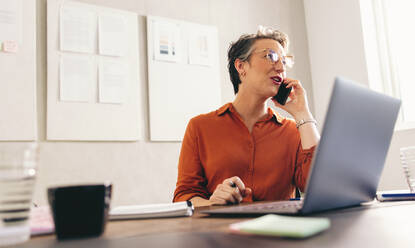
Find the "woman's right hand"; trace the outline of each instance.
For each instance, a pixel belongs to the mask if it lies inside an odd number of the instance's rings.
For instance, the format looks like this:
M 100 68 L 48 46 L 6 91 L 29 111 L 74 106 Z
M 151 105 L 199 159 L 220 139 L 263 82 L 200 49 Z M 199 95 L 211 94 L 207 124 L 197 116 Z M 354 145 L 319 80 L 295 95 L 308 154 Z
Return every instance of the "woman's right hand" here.
M 223 180 L 222 184 L 217 185 L 216 189 L 211 196 L 209 200 L 212 205 L 220 205 L 233 204 L 237 204 L 242 201 L 245 196 L 252 194 L 252 190 L 250 188 L 246 188 L 244 184 L 240 178 L 236 176 Z

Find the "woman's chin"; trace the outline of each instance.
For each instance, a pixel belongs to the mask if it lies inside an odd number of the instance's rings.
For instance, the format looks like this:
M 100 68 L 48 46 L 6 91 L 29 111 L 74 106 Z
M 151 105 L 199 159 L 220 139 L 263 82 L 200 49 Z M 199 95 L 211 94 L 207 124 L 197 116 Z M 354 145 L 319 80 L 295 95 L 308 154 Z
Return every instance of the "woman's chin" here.
M 277 93 L 277 92 L 273 93 L 267 95 L 267 99 L 274 97 Z
M 271 96 L 271 97 L 275 96 L 277 93 L 279 89 L 279 86 L 278 86 L 274 88 L 273 89 L 271 93 L 270 92 Z

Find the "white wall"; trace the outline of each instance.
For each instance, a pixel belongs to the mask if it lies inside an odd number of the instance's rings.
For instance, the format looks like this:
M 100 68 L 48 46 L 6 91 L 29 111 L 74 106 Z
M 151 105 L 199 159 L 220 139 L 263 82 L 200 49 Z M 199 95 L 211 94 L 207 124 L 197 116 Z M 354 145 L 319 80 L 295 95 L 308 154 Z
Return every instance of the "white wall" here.
M 46 204 L 46 188 L 55 185 L 110 181 L 114 183 L 113 205 L 167 202 L 171 201 L 177 175 L 177 163 L 181 144 L 169 142 L 148 142 L 148 112 L 146 48 L 146 28 L 145 15 L 152 15 L 161 16 L 204 24 L 218 26 L 219 40 L 220 73 L 222 96 L 222 103 L 233 100 L 233 92 L 226 66 L 226 53 L 230 42 L 235 40 L 243 33 L 255 32 L 258 25 L 272 26 L 288 33 L 291 39 L 291 51 L 296 55 L 296 65 L 290 76 L 300 79 L 308 92 L 311 106 L 313 106 L 313 101 L 305 25 L 303 2 L 299 0 L 178 0 L 173 1 L 159 0 L 82 0 L 81 2 L 126 10 L 138 13 L 139 38 L 140 68 L 141 81 L 145 83 L 142 89 L 143 120 L 146 137 L 145 141 L 135 142 L 50 142 L 45 140 L 46 122 L 46 0 L 37 0 L 37 25 L 38 29 L 37 40 L 37 88 L 38 118 L 38 135 L 41 147 L 38 180 L 34 200 L 41 204 Z
M 309 44 L 310 65 L 312 77 L 312 86 L 314 97 L 314 102 L 316 117 L 320 124 L 323 122 L 331 91 L 334 77 L 340 75 L 368 86 L 378 85 L 374 81 L 369 84 L 369 80 L 375 80 L 379 78 L 374 73 L 374 65 L 371 63 L 367 64 L 367 61 L 373 61 L 373 58 L 367 58 L 370 48 L 370 42 L 363 34 L 362 21 L 359 0 L 304 0 L 305 17 Z M 379 185 L 379 190 L 400 189 L 408 188 L 407 187 L 400 164 L 399 157 L 399 148 L 401 147 L 415 144 L 415 130 L 408 130 L 406 131 L 395 131 L 387 157 L 384 170 Z
M 358 0 L 304 0 L 305 16 L 309 46 L 310 64 L 312 79 L 312 85 L 315 102 L 314 102 L 316 117 L 319 123 L 323 122 L 331 92 L 335 76 L 340 75 L 345 77 L 362 83 L 367 84 L 368 80 L 364 53 L 362 33 Z

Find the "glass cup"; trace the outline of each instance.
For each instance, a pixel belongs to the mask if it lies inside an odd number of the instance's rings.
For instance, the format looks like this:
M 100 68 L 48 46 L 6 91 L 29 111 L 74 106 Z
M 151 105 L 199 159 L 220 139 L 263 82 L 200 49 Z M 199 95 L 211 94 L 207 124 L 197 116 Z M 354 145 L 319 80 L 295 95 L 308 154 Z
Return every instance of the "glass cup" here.
M 38 156 L 37 143 L 8 143 L 0 145 L 0 246 L 6 246 L 21 243 L 26 241 L 30 238 L 29 215 L 32 203 L 32 198 L 34 189 L 36 173 L 36 168 Z
M 411 193 L 415 193 L 415 146 L 410 146 L 412 147 L 405 147 L 400 149 L 400 156 L 401 164 L 403 168 L 406 179 Z

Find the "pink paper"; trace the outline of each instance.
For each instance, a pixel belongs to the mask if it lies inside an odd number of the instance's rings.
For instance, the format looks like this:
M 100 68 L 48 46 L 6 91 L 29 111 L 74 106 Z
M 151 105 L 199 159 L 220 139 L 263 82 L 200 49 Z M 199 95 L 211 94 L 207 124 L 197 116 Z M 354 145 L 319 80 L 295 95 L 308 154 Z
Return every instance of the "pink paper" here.
M 35 207 L 31 209 L 30 216 L 30 223 L 31 235 L 33 236 L 35 235 L 50 234 L 54 232 L 54 224 L 50 209 L 48 206 L 41 206 L 39 207 Z
M 4 41 L 3 44 L 3 51 L 6 52 L 13 53 L 17 53 L 18 51 L 18 42 L 16 41 Z

